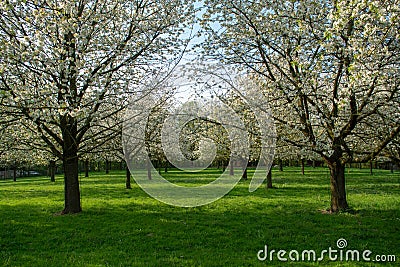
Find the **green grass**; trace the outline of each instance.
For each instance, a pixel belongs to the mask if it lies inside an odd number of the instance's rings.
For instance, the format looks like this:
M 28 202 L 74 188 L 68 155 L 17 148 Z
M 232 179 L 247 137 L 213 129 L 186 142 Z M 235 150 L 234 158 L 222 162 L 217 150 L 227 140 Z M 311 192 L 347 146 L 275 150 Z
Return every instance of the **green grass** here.
M 5 266 L 287 266 L 374 266 L 378 263 L 327 261 L 317 263 L 303 262 L 281 262 L 277 260 L 261 262 L 257 260 L 257 252 L 267 244 L 270 249 L 299 250 L 312 249 L 319 252 L 330 247 L 335 248 L 338 238 L 345 238 L 348 243 L 348 249 L 371 250 L 374 254 L 395 254 L 398 261 L 384 266 L 398 266 L 400 261 L 400 173 L 377 170 L 371 177 L 366 170 L 351 169 L 347 171 L 348 199 L 350 205 L 358 213 L 330 215 L 319 212 L 329 207 L 329 185 L 328 170 L 307 168 L 304 177 L 297 168 L 287 168 L 282 172 L 274 170 L 273 174 L 275 189 L 271 190 L 259 189 L 252 193 L 248 192 L 249 181 L 240 182 L 227 196 L 209 205 L 193 208 L 182 208 L 165 205 L 151 198 L 133 183 L 133 190 L 124 190 L 124 173 L 115 171 L 110 174 L 91 173 L 89 178 L 80 177 L 83 213 L 77 215 L 57 216 L 52 215 L 63 209 L 63 177 L 57 177 L 56 183 L 51 183 L 47 177 L 23 178 L 16 182 L 0 180 L 0 265 Z M 167 174 L 171 180 L 192 184 L 192 180 L 181 173 L 171 171 Z M 213 180 L 218 174 L 218 170 L 210 170 L 201 176 L 200 183 L 207 179 Z

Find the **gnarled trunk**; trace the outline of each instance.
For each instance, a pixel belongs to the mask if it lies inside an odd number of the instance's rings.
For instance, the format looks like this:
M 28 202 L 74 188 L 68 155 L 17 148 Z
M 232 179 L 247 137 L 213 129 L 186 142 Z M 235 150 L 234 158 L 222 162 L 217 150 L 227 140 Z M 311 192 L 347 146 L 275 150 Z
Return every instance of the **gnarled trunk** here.
M 345 165 L 339 160 L 333 162 L 328 162 L 328 166 L 330 170 L 330 178 L 331 200 L 331 212 L 335 212 L 344 211 L 349 208 L 347 201 L 346 195 L 345 172 Z

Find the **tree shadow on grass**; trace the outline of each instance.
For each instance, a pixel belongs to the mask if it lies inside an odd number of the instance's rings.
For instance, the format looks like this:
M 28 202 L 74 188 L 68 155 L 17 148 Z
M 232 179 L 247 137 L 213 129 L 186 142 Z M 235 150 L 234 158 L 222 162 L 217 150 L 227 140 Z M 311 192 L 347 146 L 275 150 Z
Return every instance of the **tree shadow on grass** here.
M 41 205 L 0 205 L 3 222 L 1 226 L 1 261 L 10 265 L 39 266 L 49 265 L 72 266 L 96 265 L 149 266 L 173 265 L 178 266 L 192 265 L 213 266 L 265 266 L 265 262 L 259 262 L 255 254 L 267 244 L 272 249 L 300 250 L 311 249 L 318 251 L 336 246 L 336 241 L 340 238 L 345 238 L 353 249 L 369 249 L 375 253 L 400 255 L 397 234 L 400 230 L 398 221 L 400 216 L 400 209 L 384 210 L 362 210 L 356 215 L 340 214 L 332 216 L 327 216 L 311 210 L 309 206 L 296 203 L 282 203 L 281 207 L 262 199 L 246 202 L 242 200 L 236 202 L 232 199 L 221 200 L 206 206 L 194 208 L 181 208 L 168 206 L 151 199 L 146 199 L 141 203 L 97 205 L 86 208 L 80 215 L 53 216 Z M 267 263 L 273 266 L 280 266 L 280 261 Z M 361 263 L 354 263 L 350 266 L 366 266 Z M 49 208 L 57 210 L 58 205 Z
M 323 204 L 329 205 L 329 187 L 325 180 L 320 178 L 310 183 L 299 182 L 296 177 L 277 180 L 275 184 L 278 188 L 273 190 L 259 189 L 252 193 L 248 192 L 248 182 L 242 182 L 225 197 L 209 205 L 193 208 L 181 208 L 169 206 L 152 199 L 135 184 L 132 190 L 124 190 L 123 177 L 96 177 L 82 178 L 82 213 L 76 215 L 52 216 L 63 207 L 62 183 L 54 185 L 46 182 L 32 185 L 32 190 L 23 190 L 10 184 L 6 195 L 0 195 L 0 214 L 2 221 L 0 228 L 0 264 L 9 266 L 199 266 L 282 266 L 280 261 L 263 262 L 257 261 L 257 252 L 267 245 L 272 249 L 298 250 L 311 249 L 318 251 L 331 247 L 335 249 L 338 238 L 346 238 L 351 249 L 370 250 L 377 254 L 394 254 L 400 256 L 398 237 L 400 222 L 400 205 L 395 205 L 399 192 L 392 190 L 390 182 L 382 184 L 379 190 L 387 190 L 384 196 L 375 195 L 361 183 L 350 182 L 349 195 L 359 213 L 327 215 L 317 212 Z M 369 266 L 362 262 L 352 262 L 347 266 Z M 322 262 L 328 266 L 337 266 L 338 262 Z M 296 264 L 296 266 L 311 266 L 311 262 Z M 361 195 L 355 191 L 360 189 Z

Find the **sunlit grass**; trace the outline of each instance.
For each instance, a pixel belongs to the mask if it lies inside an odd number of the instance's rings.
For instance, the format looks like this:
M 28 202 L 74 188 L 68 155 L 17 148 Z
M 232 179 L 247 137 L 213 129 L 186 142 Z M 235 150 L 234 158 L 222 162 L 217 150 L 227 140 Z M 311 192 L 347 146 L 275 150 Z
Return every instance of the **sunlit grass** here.
M 249 181 L 242 181 L 225 197 L 209 205 L 193 208 L 172 207 L 154 200 L 133 183 L 133 190 L 124 189 L 124 173 L 116 171 L 109 174 L 91 173 L 89 178 L 80 177 L 83 213 L 77 215 L 53 216 L 63 208 L 63 177 L 57 177 L 56 182 L 52 184 L 47 177 L 22 178 L 16 182 L 0 180 L 0 264 L 4 266 L 283 266 L 287 265 L 310 266 L 311 262 L 283 263 L 277 260 L 258 262 L 256 254 L 266 244 L 272 249 L 298 250 L 311 249 L 318 251 L 336 246 L 336 242 L 340 237 L 347 240 L 349 249 L 370 250 L 375 254 L 397 254 L 397 265 L 400 261 L 400 172 L 377 171 L 371 177 L 367 170 L 352 169 L 347 172 L 348 202 L 357 213 L 330 215 L 320 212 L 329 207 L 329 172 L 322 168 L 307 168 L 304 176 L 295 168 L 286 168 L 283 173 L 274 169 L 273 176 L 275 189 L 269 190 L 261 188 L 252 193 L 248 192 Z M 221 170 L 208 170 L 195 180 L 188 174 L 178 176 L 176 171 L 170 170 L 165 176 L 172 181 L 191 186 L 214 180 Z M 325 260 L 318 265 L 339 266 L 376 266 L 376 263 L 354 262 L 330 262 Z

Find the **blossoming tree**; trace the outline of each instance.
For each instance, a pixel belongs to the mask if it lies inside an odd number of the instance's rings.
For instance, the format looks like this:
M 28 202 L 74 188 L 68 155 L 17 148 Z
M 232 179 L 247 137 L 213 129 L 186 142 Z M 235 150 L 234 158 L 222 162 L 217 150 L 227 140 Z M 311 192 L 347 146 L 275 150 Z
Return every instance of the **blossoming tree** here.
M 7 0 L 0 3 L 0 49 L 2 53 L 0 60 L 0 89 L 1 105 L 14 111 L 12 115 L 33 123 L 36 128 L 36 134 L 63 163 L 65 178 L 65 205 L 62 214 L 81 212 L 78 172 L 78 155 L 81 145 L 93 123 L 97 120 L 101 120 L 122 109 L 127 103 L 128 95 L 137 91 L 137 85 L 145 74 L 149 74 L 172 57 L 165 57 L 182 48 L 181 30 L 191 13 L 191 7 L 187 1 L 127 1 L 100 0 L 60 1 Z M 110 102 L 118 104 L 108 109 L 101 107 Z
M 209 0 L 204 2 L 207 9 L 203 18 L 203 24 L 207 41 L 202 49 L 207 57 L 217 58 L 228 64 L 236 64 L 257 74 L 257 80 L 262 84 L 265 93 L 270 99 L 276 122 L 290 133 L 290 137 L 283 140 L 297 147 L 310 149 L 321 156 L 330 169 L 331 211 L 336 212 L 348 209 L 345 182 L 345 163 L 355 161 L 365 162 L 378 155 L 392 139 L 398 135 L 400 130 L 399 102 L 400 36 L 400 1 L 333 0 L 329 1 L 310 0 L 302 1 L 291 1 L 269 0 L 260 2 L 254 1 L 217 1 Z

